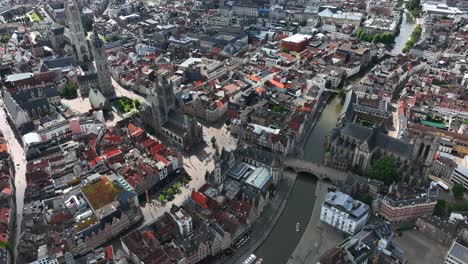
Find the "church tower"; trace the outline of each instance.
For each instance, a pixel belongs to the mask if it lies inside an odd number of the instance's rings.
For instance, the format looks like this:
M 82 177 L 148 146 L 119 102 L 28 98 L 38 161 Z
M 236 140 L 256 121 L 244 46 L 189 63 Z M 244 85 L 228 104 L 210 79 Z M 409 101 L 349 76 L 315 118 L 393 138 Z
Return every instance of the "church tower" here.
M 98 83 L 100 92 L 106 97 L 114 95 L 114 89 L 112 85 L 111 75 L 108 67 L 107 56 L 105 52 L 105 48 L 103 43 L 98 34 L 96 28 L 94 31 L 92 43 L 93 47 L 93 52 L 95 63 L 96 71 L 98 79 Z
M 85 62 L 91 60 L 91 54 L 88 47 L 84 30 L 82 23 L 80 9 L 77 3 L 73 0 L 67 0 L 65 3 L 65 16 L 66 22 L 70 32 L 70 37 L 75 59 L 79 62 Z
M 164 122 L 167 121 L 169 111 L 176 111 L 175 102 L 175 98 L 172 81 L 168 81 L 167 76 L 166 78 L 165 74 L 160 74 L 158 77 L 157 90 L 156 92 L 159 98 L 160 102 L 161 105 L 164 110 Z

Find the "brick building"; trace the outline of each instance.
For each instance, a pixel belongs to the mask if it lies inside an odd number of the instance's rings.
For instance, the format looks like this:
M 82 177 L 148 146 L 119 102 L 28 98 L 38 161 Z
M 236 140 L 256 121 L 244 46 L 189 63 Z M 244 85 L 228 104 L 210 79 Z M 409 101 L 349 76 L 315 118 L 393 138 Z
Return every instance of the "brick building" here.
M 425 215 L 429 215 L 433 213 L 437 201 L 438 193 L 437 186 L 431 186 L 427 190 L 419 188 L 411 188 L 408 186 L 392 186 L 390 192 L 382 200 L 379 213 L 382 217 L 391 222 L 397 222 L 411 220 Z
M 289 50 L 290 51 L 300 52 L 304 50 L 309 43 L 312 38 L 312 36 L 310 35 L 300 34 L 297 34 L 290 36 L 281 40 L 281 48 L 285 48 Z

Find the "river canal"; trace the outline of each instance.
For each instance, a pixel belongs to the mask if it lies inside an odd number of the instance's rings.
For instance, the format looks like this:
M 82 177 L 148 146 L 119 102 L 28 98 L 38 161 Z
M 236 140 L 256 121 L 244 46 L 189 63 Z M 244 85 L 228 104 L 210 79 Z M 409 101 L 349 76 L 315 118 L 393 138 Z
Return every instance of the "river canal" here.
M 298 176 L 291 195 L 281 216 L 276 225 L 267 239 L 258 249 L 255 254 L 263 258 L 265 263 L 272 264 L 285 264 L 293 252 L 308 224 L 315 202 L 315 198 L 316 179 L 307 174 L 298 175 Z M 324 155 L 326 138 L 331 129 L 335 127 L 340 110 L 339 100 L 334 97 L 325 108 L 317 124 L 306 142 L 304 150 L 304 159 L 316 162 L 320 162 Z M 300 223 L 300 230 L 296 233 L 296 223 Z
M 399 35 L 395 38 L 395 45 L 391 52 L 395 54 L 400 54 L 402 51 L 406 43 L 413 31 L 416 26 L 416 24 L 412 16 L 408 14 L 405 12 L 403 16 L 403 19 L 400 27 L 400 31 Z

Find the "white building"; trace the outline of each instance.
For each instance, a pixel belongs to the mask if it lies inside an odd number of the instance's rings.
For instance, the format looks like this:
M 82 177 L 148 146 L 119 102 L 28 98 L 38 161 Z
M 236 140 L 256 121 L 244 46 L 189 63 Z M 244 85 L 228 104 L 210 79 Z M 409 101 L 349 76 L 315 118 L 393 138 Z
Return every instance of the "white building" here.
M 183 208 L 179 208 L 175 211 L 171 212 L 171 217 L 174 219 L 178 226 L 180 234 L 183 236 L 187 236 L 191 234 L 193 231 L 193 225 L 191 215 L 186 212 Z
M 463 244 L 455 240 L 454 240 L 449 251 L 448 250 L 447 255 L 445 259 L 445 264 L 464 264 L 468 263 L 468 249 L 464 242 Z
M 369 206 L 359 201 L 354 199 L 348 195 L 338 191 L 339 192 L 329 192 L 326 196 L 323 204 L 321 210 L 320 220 L 344 232 L 352 235 L 363 228 L 369 216 L 370 210 Z
M 468 190 L 468 168 L 461 164 L 459 164 L 455 169 L 452 174 L 452 178 L 451 179 L 452 183 L 456 184 L 457 183 L 463 185 L 463 188 L 464 186 L 465 190 Z

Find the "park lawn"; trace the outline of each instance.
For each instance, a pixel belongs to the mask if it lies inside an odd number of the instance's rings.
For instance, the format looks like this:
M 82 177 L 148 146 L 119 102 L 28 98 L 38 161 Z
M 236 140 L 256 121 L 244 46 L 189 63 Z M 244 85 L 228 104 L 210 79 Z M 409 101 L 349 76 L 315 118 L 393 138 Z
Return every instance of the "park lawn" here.
M 119 97 L 119 98 L 112 102 L 113 105 L 117 110 L 118 111 L 122 113 L 126 113 L 131 112 L 134 108 L 135 110 L 135 105 L 133 101 L 130 98 L 126 97 Z
M 41 18 L 37 12 L 35 11 L 33 11 L 30 16 L 31 16 L 32 21 L 34 22 L 38 22 L 42 19 Z
M 119 193 L 123 192 L 123 190 L 119 185 L 114 184 L 106 175 L 99 180 L 95 182 L 89 184 L 81 188 L 81 191 L 87 199 L 94 210 L 97 210 L 109 204 L 114 201 Z

